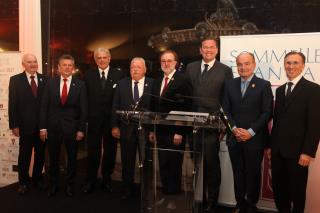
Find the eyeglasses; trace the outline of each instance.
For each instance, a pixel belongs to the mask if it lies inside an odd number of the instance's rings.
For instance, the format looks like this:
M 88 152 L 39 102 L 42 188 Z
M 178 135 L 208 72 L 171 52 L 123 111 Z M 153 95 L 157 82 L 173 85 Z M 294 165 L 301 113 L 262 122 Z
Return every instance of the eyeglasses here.
M 163 64 L 167 63 L 171 63 L 175 61 L 176 60 L 161 60 L 160 62 Z

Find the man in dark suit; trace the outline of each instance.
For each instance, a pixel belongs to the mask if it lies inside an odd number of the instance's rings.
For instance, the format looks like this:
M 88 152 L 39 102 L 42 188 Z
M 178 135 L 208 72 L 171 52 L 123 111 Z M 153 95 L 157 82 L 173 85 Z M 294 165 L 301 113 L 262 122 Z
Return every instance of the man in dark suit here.
M 24 72 L 11 77 L 9 84 L 9 126 L 15 136 L 19 137 L 19 150 L 18 163 L 19 183 L 18 194 L 24 194 L 28 191 L 30 182 L 29 173 L 29 168 L 33 147 L 34 149 L 34 163 L 32 177 L 33 184 L 40 189 L 43 189 L 44 185 L 42 173 L 44 163 L 45 149 L 45 144 L 40 141 L 38 130 L 38 119 L 42 94 L 47 78 L 38 72 L 38 64 L 36 56 L 32 54 L 25 54 L 22 58 L 22 65 L 24 69 Z
M 282 213 L 290 213 L 288 212 L 300 213 L 304 212 L 305 205 L 307 178 L 308 180 L 308 167 L 311 161 L 315 156 L 319 141 L 320 135 L 319 126 L 320 115 L 319 111 L 320 105 L 320 89 L 319 85 L 309 81 L 303 77 L 303 72 L 305 65 L 305 56 L 299 52 L 288 52 L 284 59 L 284 65 L 288 81 L 287 83 L 279 87 L 276 91 L 276 99 L 275 103 L 273 125 L 271 137 L 271 158 L 272 182 L 275 202 L 278 210 Z
M 117 86 L 113 101 L 112 114 L 112 134 L 115 138 L 120 139 L 121 150 L 122 178 L 124 189 L 121 198 L 125 200 L 130 198 L 134 192 L 134 173 L 137 149 L 140 153 L 140 157 L 144 151 L 140 149 L 139 142 L 139 136 L 138 125 L 134 123 L 126 121 L 122 121 L 117 113 L 116 115 L 116 110 L 139 110 L 148 109 L 150 105 L 150 96 L 145 94 L 150 94 L 152 87 L 152 79 L 145 77 L 146 69 L 146 65 L 143 58 L 136 57 L 132 59 L 130 67 L 130 73 L 131 77 L 120 80 Z
M 77 153 L 77 148 L 78 142 L 84 138 L 85 129 L 87 114 L 87 96 L 85 84 L 80 80 L 72 77 L 72 73 L 74 72 L 74 58 L 70 55 L 62 55 L 59 59 L 58 69 L 61 76 L 49 80 L 44 90 L 40 113 L 40 137 L 42 141 L 46 141 L 48 139 L 49 163 L 50 187 L 48 192 L 48 196 L 53 196 L 58 191 L 59 183 L 59 164 L 61 143 L 62 145 L 63 142 L 66 148 L 67 158 L 66 191 L 66 196 L 73 196 L 73 188 L 76 171 Z
M 229 123 L 232 130 L 232 134 L 227 139 L 228 148 L 233 170 L 235 196 L 237 203 L 237 208 L 240 213 L 244 212 L 251 213 L 256 212 L 256 204 L 259 200 L 261 176 L 261 163 L 269 135 L 268 130 L 268 123 L 272 116 L 273 102 L 273 96 L 270 82 L 259 78 L 255 76 L 254 72 L 256 65 L 253 53 L 243 52 L 237 56 L 236 61 L 239 77 L 227 82 L 225 86 L 223 104 L 223 108 L 228 118 Z
M 161 68 L 163 72 L 163 76 L 154 81 L 152 94 L 153 94 L 151 109 L 153 112 L 168 113 L 171 111 L 188 111 L 191 105 L 190 99 L 182 98 L 185 97 L 191 96 L 192 88 L 189 79 L 182 73 L 176 72 L 176 67 L 178 59 L 177 53 L 172 50 L 167 50 L 162 53 L 160 57 Z M 181 182 L 182 172 L 183 152 L 185 148 L 185 138 L 186 136 L 185 129 L 181 127 L 162 125 L 157 125 L 156 130 L 156 134 L 150 131 L 149 138 L 151 142 L 157 142 L 157 147 L 164 150 L 158 152 L 159 159 L 160 175 L 162 186 L 162 193 L 167 194 L 177 194 L 181 192 Z
M 115 89 L 119 80 L 123 78 L 124 74 L 119 70 L 114 69 L 109 66 L 111 55 L 108 49 L 102 48 L 98 48 L 94 53 L 94 58 L 97 65 L 96 69 L 86 71 L 84 77 L 87 88 L 89 105 L 88 118 L 88 133 L 87 137 L 88 149 L 88 158 L 87 178 L 86 183 L 82 190 L 86 193 L 89 193 L 93 191 L 95 187 L 97 179 L 97 175 L 100 163 L 102 152 L 102 144 L 103 146 L 103 153 L 101 165 L 102 181 L 102 188 L 108 192 L 112 192 L 111 185 L 111 175 L 113 172 L 115 165 L 117 143 L 117 139 L 111 135 L 111 128 L 110 124 L 112 107 L 112 102 Z
M 192 101 L 191 101 L 182 97 L 187 96 L 191 96 L 192 89 L 191 84 L 187 77 L 182 73 L 176 72 L 176 66 L 178 62 L 178 54 L 172 50 L 167 50 L 162 53 L 160 57 L 161 70 L 163 71 L 163 76 L 155 80 L 152 93 L 153 94 L 151 110 L 155 112 L 168 113 L 171 111 L 185 111 L 190 110 Z M 185 133 L 183 128 L 173 126 L 159 125 L 157 127 L 156 136 L 153 131 L 150 133 L 149 138 L 151 142 L 157 141 L 158 148 L 163 149 L 168 149 L 181 151 L 182 152 L 172 151 L 159 151 L 159 160 L 160 174 L 162 186 L 162 192 L 165 194 L 178 194 L 181 190 L 181 181 L 182 169 L 183 153 L 185 146 Z M 180 100 L 176 99 L 181 96 Z
M 217 41 L 213 38 L 206 38 L 201 42 L 200 53 L 202 56 L 202 60 L 193 62 L 187 65 L 186 72 L 192 83 L 194 100 L 193 101 L 193 111 L 209 113 L 214 113 L 219 110 L 225 81 L 233 78 L 232 69 L 216 60 L 216 56 L 218 52 Z M 204 181 L 208 194 L 206 212 L 209 212 L 214 210 L 218 200 L 221 177 L 219 154 L 220 143 L 219 138 L 219 133 L 213 130 L 204 130 L 204 143 L 203 152 L 205 161 L 204 162 Z

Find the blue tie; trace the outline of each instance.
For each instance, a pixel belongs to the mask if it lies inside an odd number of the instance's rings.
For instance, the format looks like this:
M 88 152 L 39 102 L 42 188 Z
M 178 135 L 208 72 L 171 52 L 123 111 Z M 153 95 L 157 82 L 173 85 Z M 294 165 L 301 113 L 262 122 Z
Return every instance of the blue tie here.
M 136 81 L 134 83 L 134 88 L 133 99 L 136 104 L 139 100 L 139 96 L 138 83 L 140 82 Z
M 246 81 L 241 81 L 241 89 L 242 97 L 243 97 L 246 91 L 248 83 L 250 82 Z

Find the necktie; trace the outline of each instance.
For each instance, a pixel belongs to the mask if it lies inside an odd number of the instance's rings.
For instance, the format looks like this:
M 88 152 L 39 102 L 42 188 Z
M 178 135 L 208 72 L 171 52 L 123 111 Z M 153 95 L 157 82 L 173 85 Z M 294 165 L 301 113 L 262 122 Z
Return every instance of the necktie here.
M 201 74 L 202 79 L 206 73 L 207 73 L 209 65 L 208 64 L 204 64 L 204 69 Z
M 293 85 L 293 83 L 292 82 L 288 82 L 287 85 L 286 97 L 288 97 L 291 93 L 291 89 Z
M 134 88 L 133 99 L 136 104 L 139 100 L 139 96 L 138 83 L 140 82 L 136 81 L 134 83 Z
M 105 76 L 105 72 L 103 70 L 101 74 L 102 75 L 101 78 L 101 84 L 103 90 L 105 87 L 106 80 Z
M 66 85 L 67 79 L 63 79 L 64 82 L 61 95 L 61 102 L 63 106 L 66 102 L 67 100 L 67 83 Z
M 163 88 L 161 94 L 162 97 L 163 95 L 165 90 L 167 89 L 169 77 L 165 77 L 165 80 Z
M 246 91 L 248 83 L 248 81 L 241 81 L 242 85 L 241 84 L 241 89 L 242 97 L 243 97 Z
M 35 81 L 34 78 L 36 77 L 32 75 L 30 76 L 31 80 L 31 84 L 30 82 L 32 91 L 34 97 L 37 97 L 37 86 Z

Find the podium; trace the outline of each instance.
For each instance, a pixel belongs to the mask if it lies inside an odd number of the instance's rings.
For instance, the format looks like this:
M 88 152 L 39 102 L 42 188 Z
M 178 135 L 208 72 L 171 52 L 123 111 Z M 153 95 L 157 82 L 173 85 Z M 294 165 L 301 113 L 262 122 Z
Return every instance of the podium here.
M 203 212 L 203 207 L 205 195 L 203 184 L 203 144 L 204 130 L 211 129 L 210 131 L 225 131 L 226 127 L 220 115 L 213 115 L 206 113 L 189 112 L 173 111 L 169 113 L 164 113 L 137 111 L 117 111 L 123 122 L 136 123 L 139 131 L 139 161 L 140 181 L 141 199 L 140 212 L 160 213 L 165 212 L 174 212 L 199 213 Z M 159 167 L 159 153 L 169 155 L 174 153 L 183 156 L 181 181 L 181 190 L 174 193 L 169 193 L 163 190 Z M 184 137 L 185 146 L 181 149 L 172 149 L 159 147 L 157 137 L 154 142 L 150 142 L 148 138 L 149 132 L 154 132 L 156 136 L 158 131 L 162 131 L 168 128 L 180 128 L 185 132 Z

